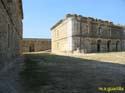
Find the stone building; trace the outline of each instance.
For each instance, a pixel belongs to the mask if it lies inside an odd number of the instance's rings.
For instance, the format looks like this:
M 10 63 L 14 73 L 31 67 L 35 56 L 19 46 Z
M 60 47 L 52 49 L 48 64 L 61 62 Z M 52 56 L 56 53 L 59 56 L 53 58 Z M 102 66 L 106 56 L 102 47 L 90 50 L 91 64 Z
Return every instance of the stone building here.
M 89 17 L 84 17 L 80 15 L 72 14 L 67 14 L 65 18 L 61 20 L 57 23 L 51 28 L 52 32 L 52 52 L 56 53 L 61 52 L 68 53 L 86 53 L 103 52 L 117 51 L 121 51 L 125 50 L 125 36 L 124 31 L 122 26 L 116 25 L 111 22 L 107 21 L 104 21 L 100 19 L 96 19 Z
M 21 49 L 22 33 L 22 25 L 23 13 L 22 4 L 22 0 L 0 0 L 0 69 L 1 69 L 6 66 L 10 63 L 11 63 L 11 61 L 17 58 L 21 53 Z
M 23 41 L 23 52 L 36 52 L 41 51 L 50 50 L 51 48 L 51 39 L 47 39 L 43 38 L 45 39 L 39 38 L 24 38 Z

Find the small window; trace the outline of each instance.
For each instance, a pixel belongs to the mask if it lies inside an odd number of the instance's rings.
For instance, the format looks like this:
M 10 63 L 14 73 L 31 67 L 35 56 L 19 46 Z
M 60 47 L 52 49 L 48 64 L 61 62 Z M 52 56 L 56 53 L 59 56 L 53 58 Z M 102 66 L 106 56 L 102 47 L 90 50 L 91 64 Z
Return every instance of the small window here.
M 86 25 L 87 32 L 89 33 L 89 27 L 90 26 Z
M 58 44 L 57 42 L 57 49 L 59 45 Z
M 58 37 L 59 35 L 59 31 L 57 30 L 55 30 L 55 36 Z
M 98 27 L 97 32 L 98 35 L 101 35 L 102 31 L 102 28 L 100 27 Z
M 57 29 L 57 31 L 57 37 L 59 34 Z
M 109 28 L 109 33 L 111 37 L 112 32 L 111 34 L 111 28 Z

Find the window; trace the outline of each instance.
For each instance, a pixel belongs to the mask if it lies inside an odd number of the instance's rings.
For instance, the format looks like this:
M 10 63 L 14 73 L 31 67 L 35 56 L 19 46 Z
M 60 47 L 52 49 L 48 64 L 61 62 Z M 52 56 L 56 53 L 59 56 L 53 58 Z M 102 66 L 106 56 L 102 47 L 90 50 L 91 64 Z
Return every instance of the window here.
M 117 41 L 116 44 L 116 51 L 120 51 L 121 49 L 120 50 L 121 45 L 120 47 L 120 41 Z
M 55 36 L 58 37 L 59 35 L 59 30 L 55 30 Z
M 81 33 L 84 34 L 84 24 L 82 22 L 81 27 Z
M 111 28 L 109 28 L 109 34 L 111 38 L 111 33 L 112 35 L 111 31 Z
M 101 40 L 98 40 L 97 43 L 97 52 L 101 52 Z
M 59 43 L 57 43 L 57 48 L 59 48 Z
M 59 35 L 59 30 L 57 30 L 57 38 Z
M 89 27 L 87 23 L 86 28 L 86 29 L 89 34 Z
M 97 34 L 100 35 L 101 35 L 102 31 L 102 28 L 99 26 L 97 30 Z

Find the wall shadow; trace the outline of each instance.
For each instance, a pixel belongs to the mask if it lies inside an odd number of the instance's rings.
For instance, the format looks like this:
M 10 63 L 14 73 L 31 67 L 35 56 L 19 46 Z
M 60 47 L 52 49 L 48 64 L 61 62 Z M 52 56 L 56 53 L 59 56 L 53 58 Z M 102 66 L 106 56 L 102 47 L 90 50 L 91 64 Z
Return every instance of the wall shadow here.
M 45 66 L 39 65 L 39 63 L 35 61 L 31 60 L 33 59 L 27 58 L 26 57 L 25 62 L 23 65 L 21 73 L 20 71 L 21 84 L 23 87 L 24 91 L 28 91 L 26 93 L 28 92 L 29 93 L 32 91 L 33 92 L 34 90 L 34 93 L 36 93 L 40 90 L 38 89 L 41 89 L 41 86 L 46 85 L 49 81 L 49 76 L 47 72 L 47 68 Z

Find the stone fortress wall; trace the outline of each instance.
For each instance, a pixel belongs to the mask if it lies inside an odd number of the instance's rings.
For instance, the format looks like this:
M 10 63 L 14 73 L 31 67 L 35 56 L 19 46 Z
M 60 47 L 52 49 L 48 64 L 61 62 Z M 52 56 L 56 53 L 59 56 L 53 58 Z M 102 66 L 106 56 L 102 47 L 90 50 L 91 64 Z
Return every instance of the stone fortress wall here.
M 51 39 L 39 38 L 24 38 L 23 41 L 23 52 L 37 52 L 41 51 L 50 50 L 51 48 Z
M 1 69 L 7 65 L 13 60 L 18 57 L 21 54 L 22 50 L 21 52 L 22 33 L 22 25 L 23 13 L 22 4 L 22 0 L 0 0 L 0 69 Z

